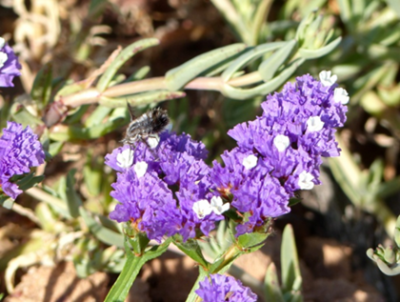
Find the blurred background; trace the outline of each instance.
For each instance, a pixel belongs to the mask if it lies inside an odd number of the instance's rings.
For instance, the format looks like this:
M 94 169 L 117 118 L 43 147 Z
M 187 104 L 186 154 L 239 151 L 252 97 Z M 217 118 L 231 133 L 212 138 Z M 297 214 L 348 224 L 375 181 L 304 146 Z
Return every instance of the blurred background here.
M 331 39 L 342 37 L 340 44 L 328 53 L 301 63 L 288 80 L 307 73 L 317 77 L 321 70 L 330 70 L 337 75 L 339 85 L 348 91 L 350 99 L 347 124 L 338 133 L 342 156 L 324 162 L 321 175 L 322 185 L 301 194 L 301 202 L 294 206 L 291 213 L 276 220 L 273 234 L 263 249 L 238 260 L 236 265 L 246 280 L 263 280 L 268 266 L 273 261 L 279 269 L 281 232 L 286 224 L 293 224 L 300 262 L 304 301 L 400 301 L 400 278 L 384 275 L 367 256 L 366 251 L 381 244 L 396 247 L 393 241 L 397 217 L 400 213 L 399 141 L 400 129 L 400 96 L 399 73 L 400 51 L 400 2 L 396 0 L 291 0 L 285 1 L 259 0 L 39 0 L 0 0 L 0 33 L 15 50 L 22 65 L 21 77 L 14 80 L 15 88 L 2 89 L 0 100 L 2 129 L 9 117 L 26 120 L 27 114 L 41 118 L 45 109 L 38 106 L 32 111 L 31 105 L 43 74 L 51 74 L 48 95 L 49 102 L 55 99 L 62 88 L 75 83 L 83 86 L 119 46 L 125 47 L 138 39 L 157 38 L 160 44 L 141 52 L 125 63 L 118 71 L 123 78 L 136 80 L 164 76 L 167 71 L 205 52 L 234 43 L 243 42 L 249 47 L 269 42 L 288 41 L 294 38 L 300 22 L 315 11 L 322 19 L 312 39 L 318 44 L 319 33 L 328 28 Z M 115 279 L 123 264 L 122 250 L 94 232 L 87 218 L 66 216 L 51 205 L 51 196 L 68 202 L 65 188 L 73 188 L 75 196 L 97 217 L 106 217 L 114 204 L 109 194 L 115 176 L 103 166 L 104 156 L 118 146 L 129 119 L 125 108 L 99 112 L 97 105 L 89 104 L 69 112 L 62 124 L 44 134 L 52 158 L 44 169 L 45 179 L 42 189 L 47 195 L 45 203 L 35 191 L 21 196 L 17 200 L 21 210 L 0 208 L 0 293 L 4 293 L 6 301 L 101 301 Z M 230 98 L 216 91 L 193 89 L 185 91 L 187 96 L 161 103 L 171 116 L 174 131 L 188 133 L 195 139 L 204 141 L 209 151 L 209 163 L 225 150 L 234 148 L 234 141 L 225 134 L 236 124 L 253 119 L 261 113 L 260 104 L 266 96 L 257 96 L 241 100 Z M 147 263 L 131 291 L 130 301 L 184 301 L 197 275 L 197 269 L 190 260 L 170 251 L 162 257 Z M 94 112 L 103 120 L 110 116 L 118 118 L 118 122 L 94 134 L 77 134 L 72 129 L 94 126 Z M 245 68 L 248 73 L 256 70 L 259 63 L 255 60 Z M 7 294 L 6 282 L 12 282 L 16 287 L 11 295 Z M 139 115 L 153 105 L 135 107 Z M 118 227 L 108 226 L 118 232 Z

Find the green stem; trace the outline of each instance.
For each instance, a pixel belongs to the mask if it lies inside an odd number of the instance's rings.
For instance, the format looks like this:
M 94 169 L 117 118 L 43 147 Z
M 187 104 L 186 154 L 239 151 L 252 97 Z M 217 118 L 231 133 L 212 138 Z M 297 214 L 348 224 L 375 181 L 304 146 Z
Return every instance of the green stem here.
M 212 264 L 209 270 L 209 273 L 218 273 L 222 271 L 223 272 L 229 269 L 229 265 L 239 256 L 244 252 L 234 243 L 233 243 L 231 247 L 230 246 L 223 255 L 222 258 L 216 260 L 213 265 Z
M 143 92 L 158 90 L 165 90 L 167 89 L 165 81 L 165 77 L 155 77 L 157 78 L 146 79 L 113 86 L 101 93 L 95 88 L 86 89 L 77 93 L 61 97 L 59 100 L 66 106 L 75 108 L 85 104 L 97 103 L 101 96 L 102 97 L 113 98 Z M 199 90 L 208 90 L 221 91 L 224 81 L 219 77 L 200 77 L 191 81 L 185 85 L 184 89 Z M 262 81 L 261 77 L 256 72 L 241 77 L 235 78 L 226 83 L 232 86 L 241 86 L 253 84 Z
M 131 253 L 128 252 L 128 257 L 124 267 L 122 271 L 114 284 L 110 290 L 106 298 L 105 297 L 105 302 L 125 301 L 129 291 L 139 272 L 142 267 L 146 261 L 142 256 L 135 256 Z
M 207 272 L 203 267 L 199 266 L 199 273 L 198 277 L 195 282 L 186 300 L 186 302 L 194 302 L 201 301 L 201 300 L 197 295 L 195 292 L 199 287 L 199 282 L 203 281 L 207 276 L 208 275 Z
M 51 195 L 36 187 L 33 187 L 25 191 L 25 193 L 31 196 L 40 201 L 42 201 L 46 203 L 51 206 L 55 206 L 63 210 L 63 211 L 67 211 L 67 208 L 64 202 L 60 199 Z

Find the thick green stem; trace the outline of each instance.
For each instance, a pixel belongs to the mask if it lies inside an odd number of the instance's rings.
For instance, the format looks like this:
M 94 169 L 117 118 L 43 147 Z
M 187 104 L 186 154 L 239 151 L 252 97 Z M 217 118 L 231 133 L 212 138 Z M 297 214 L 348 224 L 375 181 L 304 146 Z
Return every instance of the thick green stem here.
M 125 301 L 129 291 L 139 272 L 142 267 L 146 261 L 142 256 L 135 256 L 130 253 L 123 269 L 116 281 L 110 290 L 106 298 L 105 297 L 105 302 Z
M 194 292 L 199 288 L 199 282 L 203 281 L 207 276 L 207 272 L 203 267 L 199 266 L 199 273 L 198 277 L 195 282 L 187 298 L 186 302 L 198 302 L 202 300 L 197 296 L 198 295 Z

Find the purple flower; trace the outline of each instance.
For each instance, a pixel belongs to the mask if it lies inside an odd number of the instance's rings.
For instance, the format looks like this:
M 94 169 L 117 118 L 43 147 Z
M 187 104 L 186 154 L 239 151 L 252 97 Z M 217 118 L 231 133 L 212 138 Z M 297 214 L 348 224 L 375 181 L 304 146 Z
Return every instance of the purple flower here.
M 37 137 L 30 128 L 29 126 L 24 129 L 21 125 L 14 122 L 7 122 L 7 128 L 3 129 L 3 134 L 0 140 L 0 182 L 3 192 L 14 199 L 22 192 L 17 185 L 11 182 L 9 179 L 15 175 L 19 175 L 30 172 L 30 167 L 38 166 L 44 162 L 45 155 L 42 146 Z
M 180 234 L 185 242 L 188 238 L 196 238 L 199 232 L 207 236 L 215 226 L 215 222 L 223 219 L 222 212 L 227 210 L 230 205 L 224 205 L 221 199 L 212 192 L 217 188 L 210 180 L 210 167 L 205 164 L 203 160 L 207 156 L 207 151 L 202 143 L 191 140 L 190 136 L 185 134 L 179 135 L 163 132 L 160 136 L 159 144 L 153 150 L 144 142 L 139 142 L 133 146 L 126 145 L 116 149 L 110 154 L 106 156 L 106 164 L 117 171 L 117 181 L 113 185 L 114 190 L 111 194 L 119 203 L 109 217 L 120 222 L 129 221 L 137 225 L 137 229 L 147 234 L 148 238 L 160 241 L 164 235 L 169 236 Z
M 0 37 L 0 87 L 13 87 L 12 79 L 16 76 L 20 76 L 20 72 L 21 66 L 18 61 L 17 57 L 10 46 L 6 43 L 4 39 Z
M 244 233 L 251 232 L 265 223 L 268 217 L 277 217 L 290 211 L 288 204 L 289 198 L 294 196 L 295 191 L 312 189 L 314 185 L 320 184 L 319 177 L 319 167 L 322 162 L 322 157 L 338 156 L 340 151 L 335 140 L 336 127 L 342 127 L 345 121 L 347 109 L 344 105 L 350 100 L 345 89 L 335 87 L 336 76 L 331 76 L 330 72 L 321 72 L 319 82 L 309 75 L 305 75 L 297 78 L 295 83 L 287 83 L 281 92 L 268 96 L 267 101 L 261 104 L 263 115 L 255 120 L 239 124 L 227 133 L 237 141 L 238 147 L 221 155 L 224 165 L 215 162 L 211 174 L 211 179 L 215 183 L 220 194 L 228 199 L 232 194 L 232 206 L 245 215 L 241 224 L 237 226 L 237 236 Z
M 198 296 L 205 302 L 218 302 L 222 301 L 237 302 L 253 302 L 258 300 L 256 294 L 251 291 L 250 288 L 246 287 L 238 280 L 232 277 L 218 274 L 212 274 L 209 279 L 207 278 L 199 283 L 199 288 L 195 291 Z
M 130 169 L 123 173 L 118 173 L 118 177 L 117 182 L 112 185 L 114 190 L 110 195 L 121 203 L 116 206 L 114 211 L 110 213 L 110 218 L 119 222 L 130 221 L 137 224 L 138 229 L 147 233 L 149 238 L 160 241 L 164 235 L 174 235 L 181 224 L 181 218 L 175 210 L 176 203 L 172 196 L 172 192 L 162 180 L 158 178 L 156 172 L 142 171 L 147 168 L 137 166 L 144 162 L 135 163 L 136 168 Z

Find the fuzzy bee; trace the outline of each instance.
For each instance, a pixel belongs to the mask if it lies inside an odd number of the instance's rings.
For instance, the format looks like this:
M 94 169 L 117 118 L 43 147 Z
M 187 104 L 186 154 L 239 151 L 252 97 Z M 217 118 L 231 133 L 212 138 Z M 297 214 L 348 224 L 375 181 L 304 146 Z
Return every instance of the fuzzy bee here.
M 131 121 L 126 131 L 126 137 L 121 141 L 125 144 L 134 144 L 135 142 L 142 141 L 147 142 L 147 139 L 151 138 L 158 139 L 158 134 L 166 128 L 169 123 L 169 118 L 166 111 L 160 108 L 155 108 L 150 110 L 139 117 L 135 119 L 132 108 L 128 103 L 128 107 L 131 117 Z

